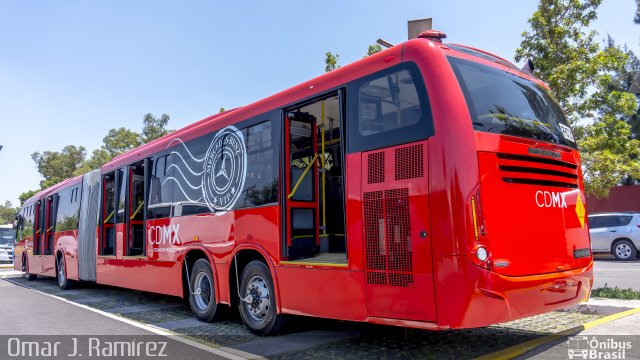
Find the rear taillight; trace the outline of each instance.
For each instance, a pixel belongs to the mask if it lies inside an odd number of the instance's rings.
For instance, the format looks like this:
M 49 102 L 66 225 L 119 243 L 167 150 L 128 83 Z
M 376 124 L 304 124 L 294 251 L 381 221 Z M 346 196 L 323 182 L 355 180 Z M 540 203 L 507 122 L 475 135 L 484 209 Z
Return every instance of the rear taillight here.
M 479 266 L 487 268 L 491 267 L 491 254 L 488 247 L 486 236 L 485 220 L 483 216 L 482 202 L 479 188 L 471 197 L 470 201 L 471 215 L 470 213 L 473 230 L 473 239 L 470 244 L 469 249 L 470 260 Z

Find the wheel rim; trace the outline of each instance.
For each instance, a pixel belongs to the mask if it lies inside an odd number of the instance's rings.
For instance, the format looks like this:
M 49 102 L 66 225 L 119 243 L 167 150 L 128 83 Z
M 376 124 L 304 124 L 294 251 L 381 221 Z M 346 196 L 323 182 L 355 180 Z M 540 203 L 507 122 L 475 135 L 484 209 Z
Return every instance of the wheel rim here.
M 58 273 L 57 271 L 59 285 L 61 285 L 62 286 L 65 280 L 65 275 L 64 264 L 62 260 L 59 260 L 58 263 Z
M 616 247 L 616 253 L 618 257 L 623 258 L 625 259 L 630 257 L 632 251 L 630 246 L 625 243 L 621 243 L 623 244 L 618 244 Z
M 194 297 L 196 305 L 199 310 L 206 310 L 209 306 L 211 302 L 212 291 L 212 286 L 210 277 L 205 272 L 201 272 L 196 275 L 195 281 L 195 292 Z
M 255 321 L 262 321 L 268 313 L 270 306 L 270 296 L 269 289 L 265 281 L 259 275 L 253 275 L 249 281 L 245 294 L 245 299 L 248 299 L 244 303 L 248 313 Z

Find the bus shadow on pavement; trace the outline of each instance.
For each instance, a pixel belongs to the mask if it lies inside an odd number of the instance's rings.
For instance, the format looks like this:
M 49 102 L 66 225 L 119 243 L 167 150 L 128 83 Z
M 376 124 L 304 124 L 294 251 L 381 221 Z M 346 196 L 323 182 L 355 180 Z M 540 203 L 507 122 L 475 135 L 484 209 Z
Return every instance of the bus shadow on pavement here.
M 242 323 L 236 311 L 228 311 L 222 320 L 212 323 L 199 322 L 192 314 L 187 304 L 180 298 L 89 283 L 82 283 L 70 290 L 60 290 L 54 278 L 44 278 L 29 282 L 23 278 L 11 278 L 6 280 L 18 285 L 63 298 L 71 302 L 110 313 L 186 337 L 209 346 L 274 359 L 316 359 L 339 358 L 350 359 L 373 358 L 399 359 L 414 358 L 474 358 L 548 334 L 567 329 L 604 316 L 596 311 L 586 311 L 579 307 L 535 316 L 511 322 L 483 328 L 439 331 L 431 331 L 334 320 L 292 316 L 285 332 L 277 336 L 263 337 L 253 335 Z

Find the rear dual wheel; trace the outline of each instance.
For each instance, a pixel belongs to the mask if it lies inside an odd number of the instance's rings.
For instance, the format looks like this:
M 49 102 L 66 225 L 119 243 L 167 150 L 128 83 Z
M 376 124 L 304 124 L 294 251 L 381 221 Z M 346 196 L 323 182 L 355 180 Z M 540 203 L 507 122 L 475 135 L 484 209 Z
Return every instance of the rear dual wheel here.
M 258 335 L 269 335 L 277 333 L 284 325 L 285 319 L 284 315 L 277 313 L 275 297 L 274 285 L 269 268 L 265 263 L 256 260 L 249 263 L 243 270 L 240 285 L 240 296 L 244 296 L 239 301 L 239 308 L 242 320 L 247 327 L 254 333 Z

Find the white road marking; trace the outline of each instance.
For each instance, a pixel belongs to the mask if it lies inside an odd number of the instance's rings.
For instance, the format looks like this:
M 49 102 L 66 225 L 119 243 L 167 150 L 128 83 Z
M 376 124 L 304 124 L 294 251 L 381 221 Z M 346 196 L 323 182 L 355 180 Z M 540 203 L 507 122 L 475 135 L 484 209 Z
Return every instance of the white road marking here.
M 265 359 L 258 355 L 247 353 L 239 350 L 224 348 L 226 351 L 210 347 L 192 340 L 186 339 L 180 335 L 152 325 L 147 325 L 109 313 L 81 304 L 79 304 L 58 296 L 49 294 L 39 290 L 31 286 L 19 283 L 14 281 L 10 278 L 3 279 L 18 286 L 24 287 L 44 295 L 67 303 L 93 312 L 107 317 L 142 329 L 154 333 L 158 335 L 167 336 L 183 343 L 231 360 L 260 359 Z

